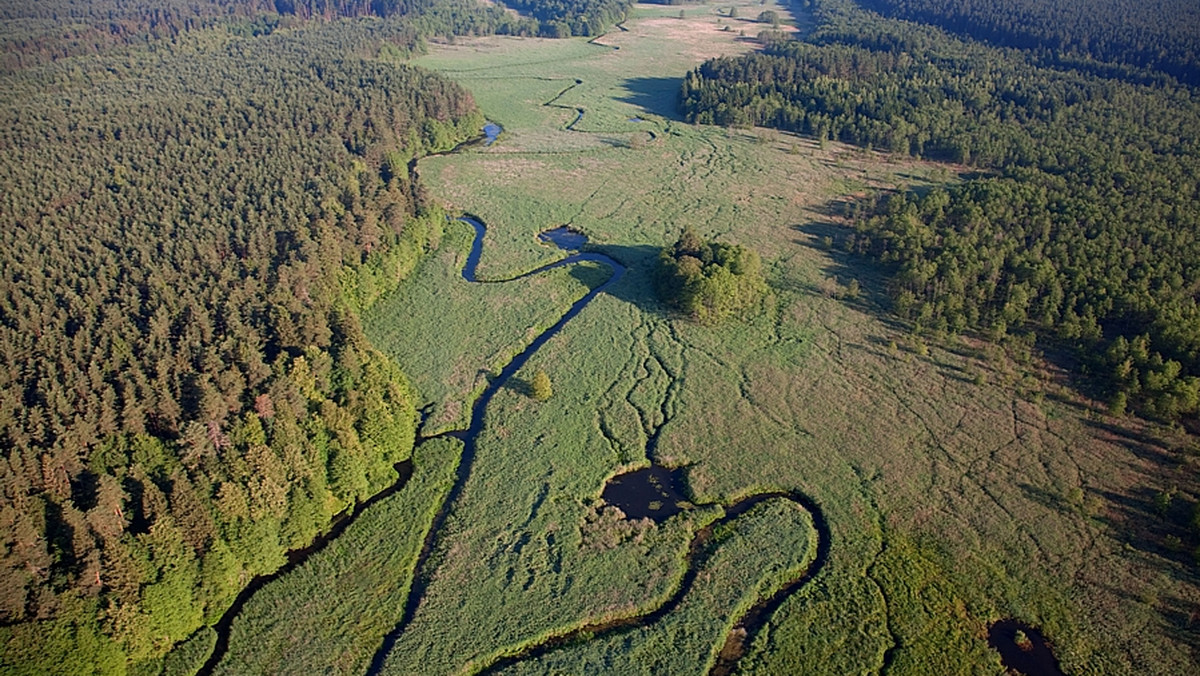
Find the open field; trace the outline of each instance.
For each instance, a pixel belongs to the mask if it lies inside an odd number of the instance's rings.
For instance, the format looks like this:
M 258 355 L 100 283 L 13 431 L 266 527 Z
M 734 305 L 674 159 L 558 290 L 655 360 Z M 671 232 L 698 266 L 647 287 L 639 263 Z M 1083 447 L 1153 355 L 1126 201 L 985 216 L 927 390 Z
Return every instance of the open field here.
M 1146 533 L 1162 526 L 1153 499 L 1189 461 L 1184 439 L 1135 421 L 1110 419 L 1066 387 L 1059 372 L 1035 358 L 966 340 L 923 341 L 887 319 L 883 271 L 839 253 L 839 205 L 872 190 L 953 180 L 957 168 L 906 160 L 774 132 L 693 127 L 674 118 L 673 93 L 683 75 L 706 56 L 752 49 L 711 6 L 687 6 L 681 20 L 678 7 L 640 6 L 625 30 L 589 42 L 492 38 L 459 40 L 417 60 L 462 82 L 505 132 L 493 147 L 424 160 L 418 166 L 433 196 L 488 223 L 479 277 L 505 280 L 563 255 L 536 242 L 535 233 L 565 223 L 588 234 L 596 248 L 628 266 L 628 273 L 535 354 L 518 378 L 545 369 L 556 393 L 540 404 L 514 386 L 500 390 L 489 406 L 471 473 L 436 539 L 423 598 L 382 665 L 385 673 L 473 673 L 542 640 L 588 624 L 641 614 L 662 604 L 680 584 L 690 536 L 738 498 L 767 490 L 801 491 L 822 506 L 833 538 L 829 562 L 773 615 L 739 667 L 763 673 L 998 673 L 1002 666 L 985 641 L 987 623 L 1009 615 L 1045 629 L 1068 673 L 1187 673 L 1198 641 L 1189 623 L 1200 602 L 1191 555 L 1163 550 Z M 468 285 L 456 277 L 462 241 L 450 238 L 410 284 L 374 309 L 367 327 L 372 340 L 397 358 L 435 411 L 434 429 L 460 424 L 479 379 L 596 282 L 597 275 L 567 270 L 497 286 Z M 649 276 L 654 255 L 686 226 L 759 250 L 768 268 L 773 295 L 745 321 L 707 328 L 667 314 L 654 298 Z M 694 623 L 728 628 L 756 582 L 725 580 L 739 566 L 757 566 L 785 540 L 763 543 L 764 524 L 737 519 L 710 559 L 712 583 L 736 597 L 709 604 L 690 597 L 658 624 L 512 665 L 520 673 L 582 672 L 594 664 L 665 654 L 661 642 Z M 651 461 L 685 468 L 693 508 L 659 525 L 621 520 L 598 499 L 606 478 Z M 725 642 L 721 630 L 689 637 L 709 656 Z M 414 310 L 428 336 L 414 335 Z M 740 14 L 756 15 L 760 5 L 744 3 Z
M 254 595 L 233 624 L 228 652 L 214 673 L 222 674 L 273 673 L 361 674 L 384 635 L 395 624 L 409 589 L 416 558 L 438 505 L 449 490 L 463 445 L 455 440 L 435 439 L 416 447 L 412 477 L 400 491 L 376 504 L 325 549 Z
M 460 275 L 474 233 L 465 223 L 457 221 L 448 225 L 447 234 L 438 251 L 425 259 L 408 284 L 372 307 L 364 319 L 375 345 L 408 369 L 421 396 L 427 419 L 420 433 L 429 435 L 450 429 L 465 429 L 470 412 L 470 404 L 488 382 L 488 376 L 505 364 L 540 332 L 552 325 L 573 302 L 609 276 L 609 269 L 590 264 L 550 270 L 536 276 L 503 283 L 471 284 Z M 550 247 L 534 244 L 549 255 Z M 396 316 L 405 316 L 407 321 L 395 322 Z

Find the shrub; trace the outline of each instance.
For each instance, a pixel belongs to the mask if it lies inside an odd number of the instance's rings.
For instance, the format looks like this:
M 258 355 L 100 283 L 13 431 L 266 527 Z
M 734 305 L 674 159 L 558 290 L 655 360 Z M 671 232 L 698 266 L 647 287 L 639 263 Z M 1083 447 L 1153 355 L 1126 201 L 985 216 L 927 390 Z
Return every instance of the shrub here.
M 549 378 L 545 371 L 539 369 L 535 374 L 530 384 L 530 394 L 532 398 L 538 401 L 547 401 L 552 395 L 552 386 Z

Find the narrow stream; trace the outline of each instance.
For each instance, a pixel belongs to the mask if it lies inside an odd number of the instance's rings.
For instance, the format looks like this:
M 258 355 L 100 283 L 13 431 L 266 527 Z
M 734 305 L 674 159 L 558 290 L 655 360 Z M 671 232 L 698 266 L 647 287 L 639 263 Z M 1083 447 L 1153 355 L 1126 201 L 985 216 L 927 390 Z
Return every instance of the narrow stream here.
M 831 539 L 828 526 L 820 507 L 803 493 L 779 491 L 751 495 L 725 508 L 725 516 L 695 533 L 690 544 L 682 584 L 665 603 L 648 613 L 603 623 L 589 624 L 551 637 L 512 656 L 505 657 L 484 668 L 483 673 L 492 673 L 523 660 L 534 658 L 585 637 L 596 637 L 651 624 L 673 612 L 692 586 L 715 527 L 734 519 L 750 508 L 768 499 L 783 499 L 795 502 L 811 514 L 818 537 L 817 555 L 805 571 L 764 600 L 760 599 L 736 622 L 711 673 L 730 674 L 761 627 L 779 605 L 823 568 L 828 558 Z M 476 234 L 461 275 L 467 282 L 500 283 L 539 274 L 547 270 L 586 261 L 600 262 L 614 270 L 610 278 L 577 301 L 554 325 L 539 335 L 495 377 L 474 404 L 468 429 L 444 433 L 463 440 L 464 450 L 455 481 L 434 520 L 421 551 L 402 617 L 374 655 L 367 675 L 379 675 L 387 657 L 414 616 L 427 587 L 432 571 L 425 570 L 438 534 L 470 474 L 487 407 L 496 393 L 548 340 L 554 336 L 596 296 L 621 280 L 626 267 L 606 255 L 592 252 L 574 253 L 558 261 L 506 280 L 477 280 L 476 272 L 487 227 L 478 219 L 467 215 L 460 219 L 473 227 Z M 682 495 L 682 472 L 655 465 L 612 478 L 601 497 L 622 509 L 629 518 L 648 517 L 660 522 L 688 506 Z M 587 243 L 586 236 L 563 226 L 540 234 L 541 239 L 568 251 L 577 251 Z
M 573 253 L 563 259 L 510 279 L 484 283 L 499 283 L 536 275 L 551 269 L 588 261 L 606 264 L 613 272 L 607 281 L 594 288 L 574 303 L 566 313 L 552 326 L 540 334 L 520 353 L 511 360 L 489 384 L 473 405 L 470 422 L 467 430 L 445 433 L 463 440 L 464 446 L 455 481 L 433 521 L 415 567 L 414 577 L 401 620 L 387 636 L 372 660 L 368 675 L 379 675 L 388 654 L 413 617 L 427 586 L 431 571 L 425 569 L 438 534 L 469 476 L 476 453 L 478 436 L 482 430 L 487 406 L 498 391 L 549 339 L 553 337 L 594 298 L 620 280 L 626 269 L 622 264 L 603 254 L 591 252 Z M 486 229 L 479 220 L 468 216 L 460 219 L 473 227 L 476 235 L 461 274 L 467 282 L 479 282 L 476 273 Z
M 803 572 L 769 597 L 758 601 L 737 621 L 723 643 L 724 647 L 710 671 L 709 676 L 730 674 L 772 612 L 792 593 L 812 579 L 824 566 L 828 559 L 831 539 L 827 523 L 819 505 L 802 493 L 781 491 L 751 495 L 726 508 L 724 516 L 697 531 L 689 544 L 684 577 L 676 591 L 658 608 L 645 614 L 599 623 L 588 624 L 548 638 L 513 655 L 501 658 L 481 670 L 480 674 L 493 674 L 524 660 L 537 658 L 578 641 L 599 638 L 651 625 L 674 611 L 690 590 L 707 555 L 706 548 L 716 528 L 735 519 L 756 505 L 771 499 L 781 499 L 793 502 L 809 512 L 818 535 L 817 551 L 813 560 Z
M 613 271 L 609 278 L 577 300 L 557 322 L 537 336 L 496 375 L 473 404 L 469 427 L 434 436 L 452 436 L 463 441 L 463 452 L 454 483 L 435 516 L 419 554 L 403 615 L 374 655 L 367 673 L 371 676 L 379 674 L 396 641 L 410 623 L 425 592 L 432 571 L 425 570 L 439 532 L 470 475 L 488 404 L 509 379 L 548 341 L 556 335 L 596 297 L 620 281 L 627 269 L 615 259 L 601 253 L 580 251 L 587 243 L 586 235 L 565 226 L 541 233 L 538 238 L 571 254 L 562 259 L 506 280 L 478 280 L 476 273 L 487 228 L 479 219 L 467 215 L 460 219 L 474 228 L 475 236 L 461 275 L 471 283 L 502 283 L 537 275 L 549 270 L 587 261 L 603 264 Z M 815 501 L 797 492 L 769 492 L 751 496 L 727 507 L 722 518 L 695 533 L 690 544 L 683 581 L 673 595 L 660 607 L 643 615 L 581 627 L 527 648 L 519 654 L 499 660 L 484 670 L 490 672 L 549 652 L 586 635 L 597 636 L 649 625 L 673 611 L 691 587 L 714 528 L 735 518 L 754 505 L 769 499 L 787 499 L 809 511 L 818 534 L 817 554 L 807 570 L 766 599 L 761 599 L 735 623 L 710 674 L 730 674 L 758 631 L 778 605 L 820 571 L 829 557 L 830 534 L 824 515 Z M 257 576 L 239 594 L 214 627 L 217 637 L 212 654 L 197 673 L 201 676 L 209 676 L 227 652 L 232 624 L 248 600 L 262 587 L 298 566 L 341 534 L 369 507 L 402 489 L 412 475 L 412 461 L 397 463 L 398 481 L 336 517 L 329 530 L 316 538 L 309 546 L 287 552 L 287 564 L 271 574 Z M 631 519 L 646 516 L 660 521 L 688 507 L 682 496 L 680 471 L 656 466 L 614 478 L 605 490 L 604 499 L 620 507 Z M 450 153 L 470 145 L 491 144 L 502 129 L 490 122 L 482 137 L 459 145 Z M 650 492 L 660 496 L 660 501 L 650 500 L 643 510 L 636 503 Z M 653 446 L 659 432 L 655 432 L 647 447 Z M 576 109 L 578 114 L 570 129 L 582 116 L 583 110 Z M 416 159 L 409 164 L 415 175 Z
M 329 530 L 317 536 L 308 546 L 288 551 L 286 555 L 287 563 L 272 573 L 255 576 L 237 596 L 232 604 L 213 627 L 217 637 L 212 653 L 197 672 L 197 676 L 209 676 L 228 650 L 230 634 L 233 621 L 253 595 L 267 584 L 291 571 L 314 554 L 322 550 L 333 540 L 342 534 L 365 510 L 402 489 L 412 477 L 414 468 L 411 459 L 394 465 L 399 478 L 391 485 L 362 502 L 336 516 Z

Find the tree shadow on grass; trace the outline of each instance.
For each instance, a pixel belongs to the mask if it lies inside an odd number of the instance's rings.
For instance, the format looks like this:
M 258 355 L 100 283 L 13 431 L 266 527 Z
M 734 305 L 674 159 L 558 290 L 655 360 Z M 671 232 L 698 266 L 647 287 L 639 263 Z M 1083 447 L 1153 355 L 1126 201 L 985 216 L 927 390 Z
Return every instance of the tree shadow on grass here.
M 888 282 L 892 272 L 891 267 L 847 252 L 844 247 L 845 238 L 851 233 L 849 228 L 830 222 L 815 221 L 791 226 L 793 230 L 804 235 L 794 240 L 796 244 L 824 252 L 830 261 L 821 271 L 823 279 L 837 283 L 827 288 L 820 286 L 808 290 L 827 295 L 833 295 L 849 286 L 852 281 L 858 285 L 858 293 L 853 296 L 841 295 L 841 300 L 852 307 L 877 318 L 894 328 L 901 328 L 898 320 L 890 311 L 891 301 L 887 291 Z M 837 207 L 827 204 L 823 209 L 829 210 Z
M 502 387 L 520 395 L 532 398 L 533 395 L 532 384 L 530 380 L 517 375 L 513 375 L 504 383 Z
M 655 289 L 653 274 L 660 248 L 648 245 L 594 245 L 586 248 L 588 252 L 603 254 L 613 259 L 624 266 L 625 270 L 620 280 L 605 289 L 603 293 L 633 305 L 646 314 L 662 318 L 668 318 L 667 308 L 659 301 Z M 593 288 L 596 286 L 594 273 L 581 266 L 574 266 L 569 273 L 572 277 Z
M 678 98 L 682 83 L 682 78 L 653 77 L 636 77 L 627 79 L 621 84 L 629 94 L 617 97 L 618 100 L 640 107 L 646 112 L 672 120 L 681 121 L 682 117 L 678 110 Z
M 1169 450 L 1160 440 L 1136 430 L 1099 420 L 1088 420 L 1084 423 L 1091 428 L 1111 435 L 1116 443 L 1128 449 L 1141 459 L 1165 467 L 1175 466 L 1181 461 L 1172 455 Z

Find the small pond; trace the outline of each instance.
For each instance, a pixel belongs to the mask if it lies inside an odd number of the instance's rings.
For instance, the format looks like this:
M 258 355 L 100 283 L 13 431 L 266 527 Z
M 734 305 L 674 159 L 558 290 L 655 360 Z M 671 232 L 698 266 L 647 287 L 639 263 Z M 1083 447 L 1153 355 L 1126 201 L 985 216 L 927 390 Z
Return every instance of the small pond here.
M 489 146 L 497 139 L 502 130 L 500 126 L 492 122 L 489 122 L 484 125 L 483 130 L 485 137 L 484 145 Z
M 560 226 L 560 227 L 545 231 L 539 234 L 538 237 L 542 242 L 552 244 L 563 250 L 567 250 L 572 251 L 581 249 L 586 244 L 588 240 L 587 236 L 580 232 L 572 229 L 567 226 Z
M 621 509 L 629 519 L 649 518 L 657 522 L 661 522 L 682 510 L 681 503 L 686 503 L 686 497 L 682 494 L 683 478 L 683 470 L 653 465 L 653 466 L 616 476 L 609 480 L 602 493 L 602 499 L 607 503 Z
M 1040 632 L 1032 627 L 1015 619 L 1004 619 L 989 626 L 988 639 L 989 645 L 1000 653 L 1002 664 L 1007 668 L 1029 676 L 1065 676 L 1050 647 Z M 1017 631 L 1023 632 L 1027 640 L 1023 645 L 1017 643 Z

